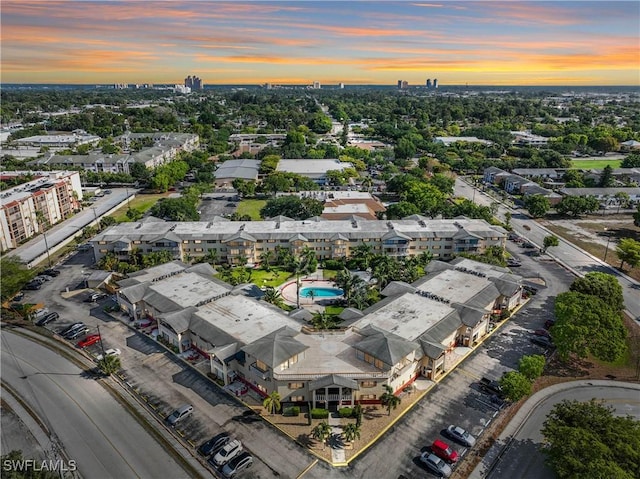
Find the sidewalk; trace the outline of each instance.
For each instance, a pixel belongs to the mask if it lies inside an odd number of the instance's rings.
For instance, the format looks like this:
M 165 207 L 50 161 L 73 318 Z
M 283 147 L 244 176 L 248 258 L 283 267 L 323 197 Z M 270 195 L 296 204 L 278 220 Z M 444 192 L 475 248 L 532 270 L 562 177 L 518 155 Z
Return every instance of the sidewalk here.
M 520 408 L 513 418 L 507 425 L 500 434 L 493 445 L 468 477 L 468 479 L 483 479 L 489 476 L 504 454 L 510 446 L 512 440 L 538 406 L 544 401 L 563 391 L 583 387 L 611 387 L 636 389 L 640 397 L 640 385 L 632 383 L 604 380 L 578 380 L 554 385 L 537 392 L 528 399 Z

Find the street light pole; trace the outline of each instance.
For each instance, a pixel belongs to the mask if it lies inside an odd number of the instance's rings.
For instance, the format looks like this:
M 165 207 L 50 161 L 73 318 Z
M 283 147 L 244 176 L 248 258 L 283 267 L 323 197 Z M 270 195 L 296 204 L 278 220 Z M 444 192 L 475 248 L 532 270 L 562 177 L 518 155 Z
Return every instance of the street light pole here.
M 606 228 L 604 228 L 605 232 L 607 232 L 607 242 L 604 256 L 603 260 L 606 264 L 606 260 L 610 242 L 611 236 L 610 234 L 609 236 L 608 229 Z
M 43 231 L 43 235 L 45 244 L 46 254 L 47 252 L 48 267 L 51 268 L 51 262 L 49 249 L 47 239 L 46 232 Z

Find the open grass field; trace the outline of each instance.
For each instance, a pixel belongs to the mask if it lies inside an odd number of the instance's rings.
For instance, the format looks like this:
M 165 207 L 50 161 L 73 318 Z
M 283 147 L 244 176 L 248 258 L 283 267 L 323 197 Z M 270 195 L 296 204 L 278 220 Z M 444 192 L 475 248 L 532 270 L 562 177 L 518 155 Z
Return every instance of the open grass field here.
M 257 221 L 261 220 L 260 213 L 260 209 L 266 204 L 266 200 L 258 199 L 243 199 L 238 205 L 236 212 L 239 216 L 245 215 L 249 215 L 253 221 Z
M 171 193 L 167 192 L 166 193 L 154 194 L 139 194 L 129 202 L 129 208 L 137 209 L 144 213 L 150 209 L 159 199 L 169 197 L 167 196 Z M 126 204 L 110 216 L 114 218 L 119 222 L 126 222 L 130 221 L 126 214 L 128 208 Z
M 268 286 L 275 287 L 279 286 L 292 276 L 291 272 L 272 267 L 270 272 L 268 272 L 262 269 L 255 269 L 252 271 L 251 282 L 259 286 Z
M 622 160 L 601 160 L 571 160 L 571 168 L 590 169 L 602 169 L 609 165 L 613 168 L 619 168 L 621 164 Z

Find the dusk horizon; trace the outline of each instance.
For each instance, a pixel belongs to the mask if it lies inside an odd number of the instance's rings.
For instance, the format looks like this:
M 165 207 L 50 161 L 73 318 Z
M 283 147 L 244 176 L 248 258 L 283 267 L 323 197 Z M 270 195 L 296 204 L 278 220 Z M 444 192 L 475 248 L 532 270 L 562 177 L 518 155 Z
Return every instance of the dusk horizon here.
M 413 86 L 425 85 L 426 79 L 437 79 L 442 86 L 640 86 L 638 30 L 640 7 L 637 2 L 505 2 L 483 1 L 449 2 L 244 2 L 150 2 L 128 1 L 103 2 L 78 0 L 57 2 L 2 2 L 2 84 L 182 84 L 186 75 L 198 75 L 205 85 L 304 85 L 319 82 L 323 85 L 394 85 L 399 79 Z

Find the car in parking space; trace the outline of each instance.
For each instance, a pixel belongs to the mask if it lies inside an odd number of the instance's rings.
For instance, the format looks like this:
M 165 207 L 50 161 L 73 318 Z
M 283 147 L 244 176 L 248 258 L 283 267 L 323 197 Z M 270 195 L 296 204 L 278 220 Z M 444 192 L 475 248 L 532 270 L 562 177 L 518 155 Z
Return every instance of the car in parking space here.
M 461 427 L 454 425 L 449 425 L 446 431 L 448 436 L 452 439 L 460 443 L 465 446 L 469 447 L 473 447 L 476 443 L 476 439 L 467 431 Z
M 450 447 L 448 444 L 443 441 L 439 440 L 435 440 L 431 446 L 431 450 L 435 455 L 444 460 L 452 463 L 458 461 L 459 457 L 458 452 Z
M 254 461 L 252 457 L 248 452 L 244 451 L 226 463 L 222 469 L 222 473 L 225 478 L 230 478 L 235 477 L 238 473 L 251 467 Z
M 25 293 L 21 291 L 15 295 L 12 299 L 12 301 L 16 301 L 16 302 L 20 301 L 24 298 L 25 294 Z
M 94 334 L 88 336 L 82 340 L 77 343 L 77 347 L 80 348 L 84 348 L 92 345 L 97 343 L 100 339 L 100 335 L 98 334 Z
M 99 361 L 103 359 L 104 357 L 113 356 L 119 356 L 121 353 L 120 349 L 116 348 L 110 348 L 106 350 L 105 349 L 104 354 L 100 354 L 95 358 Z
M 451 468 L 445 461 L 434 454 L 429 452 L 423 452 L 420 457 L 420 461 L 430 470 L 440 477 L 450 477 L 452 470 Z
M 538 336 L 534 335 L 530 337 L 530 340 L 533 344 L 547 348 L 551 348 L 554 347 L 553 343 L 550 337 L 544 336 Z
M 42 286 L 42 285 L 40 282 L 32 281 L 28 283 L 22 288 L 25 290 L 40 290 Z
M 534 330 L 533 333 L 534 335 L 539 336 L 550 337 L 550 334 L 548 330 L 544 329 L 536 329 L 538 330 Z
M 105 295 L 107 294 L 103 293 L 95 292 L 97 293 L 93 293 L 84 301 L 87 302 L 95 302 L 107 296 Z
M 234 439 L 221 448 L 218 452 L 209 459 L 209 462 L 213 465 L 217 467 L 221 467 L 222 466 L 242 452 L 242 444 L 240 440 Z
M 66 327 L 60 331 L 59 332 L 60 336 L 64 336 L 69 333 L 73 330 L 80 327 L 84 325 L 84 323 L 80 322 L 76 322 Z
M 555 324 L 555 319 L 549 319 L 545 321 L 544 326 L 545 329 L 548 330 L 554 326 Z
M 42 272 L 43 275 L 47 275 L 52 277 L 56 277 L 60 275 L 60 271 L 59 270 L 51 269 L 47 269 Z
M 197 450 L 200 455 L 207 457 L 209 456 L 228 443 L 231 439 L 228 433 L 222 432 L 202 444 Z
M 176 409 L 168 416 L 166 420 L 169 425 L 175 427 L 177 423 L 181 421 L 193 413 L 193 405 L 186 404 Z
M 51 312 L 37 321 L 36 321 L 35 325 L 39 326 L 43 326 L 47 324 L 55 321 L 59 318 L 59 314 L 56 312 Z
M 85 326 L 83 326 L 77 329 L 76 329 L 64 336 L 66 340 L 75 340 L 89 332 L 89 328 Z

